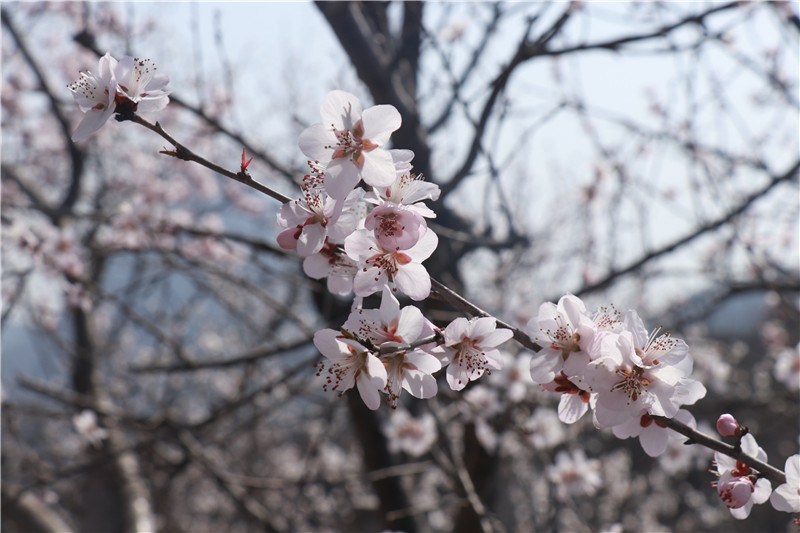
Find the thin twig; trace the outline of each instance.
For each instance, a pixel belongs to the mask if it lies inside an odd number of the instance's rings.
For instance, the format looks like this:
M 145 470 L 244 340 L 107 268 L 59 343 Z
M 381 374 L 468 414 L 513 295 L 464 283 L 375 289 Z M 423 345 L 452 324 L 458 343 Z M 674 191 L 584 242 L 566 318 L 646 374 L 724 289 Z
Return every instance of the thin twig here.
M 513 338 L 523 346 L 535 352 L 541 351 L 541 346 L 532 341 L 528 335 L 520 329 L 501 320 L 488 313 L 467 300 L 463 297 L 437 280 L 433 279 L 431 281 L 432 287 L 431 296 L 444 302 L 456 308 L 476 316 L 489 317 L 493 317 L 497 322 L 498 326 L 511 330 L 513 334 Z
M 757 470 L 763 477 L 769 479 L 773 484 L 780 485 L 786 483 L 786 477 L 784 472 L 743 452 L 740 448 L 737 448 L 698 431 L 677 420 L 660 416 L 650 415 L 654 420 L 691 439 L 685 444 L 699 444 L 733 458 Z
M 284 204 L 292 201 L 292 199 L 257 182 L 246 172 L 235 173 L 224 168 L 196 154 L 181 144 L 166 132 L 158 121 L 154 124 L 144 119 L 138 115 L 134 114 L 120 120 L 128 120 L 141 125 L 156 133 L 169 142 L 176 149 L 162 151 L 161 153 L 183 160 L 195 162 L 217 173 L 250 187 L 279 201 Z

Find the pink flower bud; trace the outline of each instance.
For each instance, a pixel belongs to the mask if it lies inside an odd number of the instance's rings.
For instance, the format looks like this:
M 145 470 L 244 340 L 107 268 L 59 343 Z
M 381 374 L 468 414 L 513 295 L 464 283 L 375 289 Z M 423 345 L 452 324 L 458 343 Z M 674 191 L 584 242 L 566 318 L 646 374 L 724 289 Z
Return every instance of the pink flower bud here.
M 722 499 L 730 509 L 737 509 L 744 506 L 750 499 L 754 490 L 754 485 L 748 476 L 737 476 L 731 477 L 723 476 L 718 483 L 717 488 L 719 494 Z
M 741 434 L 741 427 L 734 417 L 730 414 L 725 413 L 718 418 L 716 425 L 717 430 L 721 436 L 735 437 Z

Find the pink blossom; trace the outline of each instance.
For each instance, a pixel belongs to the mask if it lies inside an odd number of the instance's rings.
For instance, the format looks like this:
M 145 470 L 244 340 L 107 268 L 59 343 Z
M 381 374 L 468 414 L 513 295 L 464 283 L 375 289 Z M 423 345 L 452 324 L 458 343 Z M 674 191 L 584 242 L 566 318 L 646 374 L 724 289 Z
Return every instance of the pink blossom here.
M 373 231 L 378 244 L 387 250 L 404 250 L 413 247 L 427 230 L 427 225 L 423 217 L 413 210 L 403 205 L 387 202 L 375 207 L 365 219 L 365 228 Z
M 507 341 L 514 335 L 507 329 L 496 329 L 496 319 L 489 317 L 474 318 L 470 320 L 459 316 L 444 329 L 445 348 L 450 354 L 450 361 L 446 375 L 448 383 L 453 390 L 462 390 L 468 383 L 481 377 L 487 368 L 503 369 L 503 360 L 500 351 L 494 348 Z
M 591 395 L 589 392 L 581 389 L 574 383 L 570 381 L 563 371 L 556 376 L 552 382 L 546 383 L 541 385 L 543 390 L 560 393 L 561 395 L 558 407 L 558 417 L 563 423 L 572 424 L 581 418 L 588 411 Z
M 596 459 L 587 459 L 583 450 L 578 449 L 571 452 L 559 451 L 554 465 L 548 467 L 546 471 L 547 477 L 556 487 L 556 494 L 559 500 L 563 501 L 570 500 L 573 496 L 594 495 L 603 484 L 600 474 L 601 463 Z
M 337 391 L 341 394 L 356 385 L 362 399 L 369 409 L 374 410 L 380 406 L 380 392 L 386 387 L 387 375 L 385 367 L 377 357 L 365 347 L 356 341 L 332 329 L 323 329 L 315 333 L 313 341 L 318 349 L 329 361 L 318 364 L 317 375 L 325 375 L 324 391 L 331 390 Z
M 354 291 L 357 296 L 369 296 L 389 283 L 394 283 L 397 288 L 413 300 L 418 301 L 427 298 L 430 292 L 430 277 L 421 262 L 428 258 L 434 251 L 438 243 L 438 238 L 434 232 L 430 230 L 424 233 L 414 246 L 406 250 L 386 250 L 375 239 L 373 232 L 365 229 L 356 231 L 346 238 L 344 244 L 347 254 L 358 263 L 359 267 L 354 279 Z
M 317 167 L 310 163 L 313 172 L 305 176 L 302 188 L 302 196 L 298 199 L 283 205 L 277 213 L 278 223 L 285 228 L 277 237 L 278 244 L 285 249 L 296 249 L 300 256 L 307 257 L 320 251 L 328 238 L 333 244 L 341 244 L 346 236 L 356 229 L 358 221 L 351 210 L 345 211 L 345 207 L 351 207 L 358 199 L 359 193 L 353 190 L 344 201 L 337 201 L 327 196 L 322 188 L 323 172 Z
M 594 336 L 595 326 L 591 318 L 587 315 L 585 306 L 579 298 L 569 294 L 561 297 L 557 305 L 547 302 L 541 304 L 537 317 L 530 319 L 525 330 L 531 338 L 542 345 L 542 349 L 532 357 L 530 369 L 532 379 L 538 383 L 551 383 L 564 367 L 566 361 L 570 360 L 575 363 L 574 368 L 567 371 L 568 376 L 581 372 L 580 366 L 589 362 L 588 349 Z
M 422 203 L 425 200 L 437 200 L 440 195 L 440 188 L 436 184 L 424 181 L 424 176 L 410 173 L 406 171 L 398 172 L 396 179 L 391 186 L 383 188 L 376 188 L 364 198 L 368 201 L 378 204 L 385 202 L 404 205 L 415 211 L 420 215 L 427 218 L 435 218 L 437 214 Z
M 108 431 L 99 426 L 95 412 L 87 409 L 73 416 L 73 425 L 78 433 L 84 437 L 93 447 L 98 448 L 102 445 L 102 441 L 108 437 Z
M 391 414 L 388 421 L 383 427 L 390 451 L 394 453 L 403 452 L 413 457 L 418 457 L 426 453 L 436 441 L 437 435 L 435 420 L 430 413 L 426 413 L 422 416 L 417 418 L 413 417 L 406 410 L 398 409 Z
M 632 334 L 627 330 L 620 333 L 609 333 L 600 340 L 599 357 L 587 367 L 584 384 L 580 386 L 597 393 L 597 403 L 594 415 L 597 427 L 607 427 L 619 425 L 639 416 L 643 410 L 651 414 L 673 418 L 681 405 L 690 404 L 705 395 L 705 388 L 700 383 L 685 376 L 684 368 L 666 365 L 654 360 L 652 365 L 647 365 L 638 354 Z
M 519 353 L 513 356 L 504 352 L 504 369 L 500 372 L 491 374 L 491 383 L 503 392 L 505 398 L 510 402 L 518 402 L 523 401 L 528 394 L 534 384 L 530 376 L 529 370 L 530 364 L 530 356 L 526 353 Z
M 730 414 L 725 413 L 719 417 L 716 423 L 717 430 L 721 436 L 730 437 L 735 437 L 741 435 L 741 427 L 734 417 Z
M 738 509 L 744 507 L 749 501 L 755 489 L 753 482 L 748 476 L 732 476 L 730 472 L 727 472 L 720 477 L 717 485 L 717 489 L 721 499 L 725 502 L 729 509 Z
M 386 390 L 390 404 L 395 408 L 402 389 L 406 390 L 415 397 L 425 399 L 435 396 L 437 390 L 436 379 L 431 375 L 441 369 L 441 363 L 435 356 L 421 349 L 412 349 L 408 346 L 422 337 L 423 332 L 427 333 L 432 330 L 430 326 L 426 327 L 426 320 L 419 309 L 413 306 L 407 306 L 401 309 L 398 301 L 392 294 L 388 287 L 384 287 L 380 309 L 358 309 L 353 312 L 342 327 L 358 338 L 367 341 L 382 351 L 389 349 L 379 357 L 387 371 L 387 381 Z
M 345 252 L 343 247 L 327 240 L 322 248 L 317 252 L 305 258 L 303 262 L 303 269 L 306 275 L 314 279 L 327 278 L 327 289 L 333 294 L 345 296 L 353 292 L 353 282 L 357 269 L 357 264 Z
M 689 365 L 685 370 L 686 374 L 691 373 L 692 368 L 687 344 L 681 339 L 673 338 L 669 332 L 658 335 L 660 329 L 658 328 L 649 333 L 645 327 L 643 322 L 635 310 L 629 310 L 625 316 L 623 329 L 630 332 L 633 338 L 634 349 L 644 365 L 651 366 L 661 364 L 675 366 L 687 361 Z
M 125 111 L 154 112 L 162 109 L 168 104 L 168 93 L 163 90 L 169 81 L 168 76 L 156 74 L 156 68 L 151 60 L 125 56 L 118 62 L 107 52 L 98 62 L 98 75 L 83 71 L 79 80 L 68 86 L 73 93 L 75 101 L 85 114 L 72 136 L 72 140 L 77 142 L 85 139 L 104 125 L 111 115 Z
M 754 471 L 747 465 L 719 452 L 715 452 L 714 459 L 716 466 L 716 472 L 719 477 L 717 488 L 720 496 L 729 508 L 733 517 L 737 519 L 745 519 L 749 514 L 753 505 L 763 503 L 770 498 L 771 490 L 771 482 L 765 478 L 757 478 Z M 744 453 L 763 462 L 767 462 L 767 454 L 757 443 L 754 437 L 750 434 L 746 434 L 741 441 L 741 448 Z M 746 489 L 748 485 L 745 479 L 749 480 L 752 488 L 748 497 Z
M 392 105 L 377 105 L 363 111 L 358 97 L 344 91 L 334 90 L 326 95 L 320 110 L 322 122 L 314 124 L 302 132 L 298 142 L 301 149 L 307 156 L 327 166 L 325 186 L 329 195 L 336 199 L 344 199 L 362 178 L 369 186 L 382 187 L 390 186 L 395 179 L 396 171 L 391 153 L 381 147 L 388 142 L 392 132 L 400 128 L 401 118 L 399 113 Z

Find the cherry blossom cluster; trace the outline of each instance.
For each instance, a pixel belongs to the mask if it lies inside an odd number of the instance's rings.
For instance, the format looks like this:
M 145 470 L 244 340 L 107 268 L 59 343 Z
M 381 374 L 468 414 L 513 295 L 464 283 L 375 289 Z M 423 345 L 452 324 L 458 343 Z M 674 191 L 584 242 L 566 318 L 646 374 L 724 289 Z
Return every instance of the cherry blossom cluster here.
M 317 375 L 323 377 L 323 389 L 343 393 L 355 386 L 368 409 L 379 409 L 383 397 L 395 409 L 403 390 L 421 400 L 435 396 L 439 388 L 434 374 L 446 368 L 446 383 L 457 392 L 489 371 L 503 369 L 503 356 L 498 347 L 513 337 L 509 329 L 498 329 L 494 317 L 457 318 L 440 330 L 413 304 L 402 308 L 395 292 L 419 302 L 431 295 L 431 279 L 422 263 L 434 252 L 439 240 L 425 220 L 436 216 L 423 202 L 440 198 L 440 189 L 412 172 L 413 151 L 386 148 L 392 133 L 402 125 L 399 112 L 391 105 L 377 105 L 364 110 L 356 96 L 338 89 L 327 94 L 321 107 L 321 121 L 301 132 L 298 145 L 309 159 L 300 197 L 281 206 L 276 218 L 283 229 L 276 239 L 281 247 L 298 251 L 306 274 L 315 279 L 326 279 L 329 291 L 339 296 L 356 295 L 349 317 L 339 329 L 322 329 L 312 338 L 325 360 L 317 365 Z M 567 294 L 557 304 L 544 303 L 527 325 L 527 335 L 542 347 L 530 360 L 530 377 L 545 390 L 561 394 L 557 418 L 571 425 L 591 409 L 594 426 L 611 429 L 618 438 L 637 437 L 649 456 L 659 456 L 680 436 L 658 421 L 659 417 L 674 419 L 695 429 L 694 417 L 682 408 L 704 397 L 707 389 L 690 375 L 694 365 L 685 342 L 657 329 L 649 333 L 635 310 L 623 314 L 612 307 L 589 313 L 580 298 Z M 127 56 L 118 61 L 106 53 L 99 61 L 97 73 L 83 72 L 79 80 L 68 86 L 84 115 L 72 138 L 78 142 L 97 130 L 114 114 L 123 121 L 137 112 L 158 111 L 168 104 L 167 77 L 156 73 L 153 62 Z M 718 452 L 715 456 L 716 489 L 736 519 L 748 517 L 752 505 L 770 500 L 776 510 L 800 513 L 800 453 L 786 460 L 786 482 L 773 492 L 769 480 L 751 466 Z M 436 437 L 432 417 L 416 420 L 403 411 L 385 430 L 394 436 L 393 448 L 416 456 L 426 451 Z M 581 451 L 570 458 L 562 452 L 547 473 L 550 479 L 581 478 L 571 493 L 593 494 L 599 485 L 596 460 L 587 461 Z M 716 422 L 719 435 L 736 438 L 736 448 L 764 463 L 767 457 L 752 435 L 727 413 Z M 106 436 L 89 411 L 74 419 L 77 430 L 96 442 Z M 380 307 L 364 309 L 364 298 L 380 292 Z M 242 155 L 242 174 L 248 164 Z
M 624 316 L 612 307 L 599 309 L 590 315 L 580 298 L 569 294 L 562 297 L 557 304 L 542 303 L 537 316 L 527 323 L 527 334 L 544 347 L 530 360 L 531 377 L 546 390 L 561 394 L 558 411 L 559 417 L 564 423 L 574 423 L 592 407 L 594 425 L 599 428 L 610 428 L 618 438 L 638 437 L 645 452 L 657 457 L 667 449 L 669 431 L 649 415 L 655 415 L 678 420 L 692 426 L 696 423 L 690 413 L 679 408 L 683 405 L 691 405 L 706 395 L 706 388 L 699 382 L 689 377 L 693 364 L 686 343 L 658 330 L 649 333 L 635 310 L 629 310 Z
M 406 150 L 389 150 L 384 148 L 391 135 L 401 124 L 399 112 L 391 105 L 377 105 L 362 111 L 361 103 L 354 95 L 341 91 L 332 91 L 326 96 L 321 108 L 322 121 L 301 132 L 299 147 L 309 158 L 310 172 L 304 177 L 301 197 L 284 205 L 278 213 L 278 223 L 285 228 L 277 238 L 283 248 L 296 250 L 304 259 L 303 267 L 306 274 L 315 279 L 327 278 L 328 288 L 332 293 L 345 296 L 353 292 L 360 298 L 380 291 L 389 284 L 415 301 L 425 300 L 430 292 L 430 277 L 421 263 L 431 255 L 438 243 L 437 235 L 429 229 L 425 219 L 436 216 L 422 201 L 438 199 L 440 192 L 438 187 L 411 172 L 412 151 Z M 357 187 L 362 181 L 369 190 Z
M 562 297 L 557 304 L 544 303 L 527 325 L 527 333 L 544 347 L 530 361 L 531 377 L 546 390 L 561 394 L 558 410 L 558 418 L 566 423 L 574 423 L 591 408 L 593 412 L 593 424 L 600 429 L 609 427 L 617 438 L 638 437 L 645 452 L 654 457 L 662 454 L 677 434 L 658 422 L 653 416 L 675 419 L 694 429 L 697 425 L 692 415 L 680 406 L 693 404 L 706 395 L 705 386 L 690 377 L 693 363 L 685 342 L 659 330 L 648 332 L 638 314 L 631 309 L 624 315 L 612 307 L 603 307 L 590 314 L 581 299 L 569 294 Z M 754 505 L 770 501 L 776 510 L 800 513 L 800 455 L 791 456 L 786 463 L 786 483 L 772 493 L 770 481 L 749 465 L 716 451 L 715 458 L 716 489 L 735 519 L 745 519 Z M 737 438 L 737 448 L 759 461 L 766 462 L 766 454 L 753 437 L 728 413 L 717 420 L 717 429 L 721 436 Z
M 441 331 L 425 318 L 417 307 L 407 306 L 402 308 L 388 287 L 384 285 L 380 309 L 354 308 L 341 330 L 323 329 L 314 334 L 314 344 L 327 359 L 318 365 L 317 375 L 324 377 L 324 389 L 342 393 L 355 385 L 367 407 L 374 410 L 380 407 L 382 393 L 386 394 L 386 399 L 394 409 L 403 389 L 416 398 L 427 399 L 436 395 L 438 388 L 434 373 L 446 367 L 446 379 L 452 390 L 461 390 L 471 381 L 480 378 L 487 369 L 502 369 L 502 355 L 496 347 L 512 338 L 512 331 L 505 329 L 497 329 L 495 318 L 485 317 L 468 320 L 460 316 Z
M 384 148 L 392 133 L 402 125 L 399 112 L 391 105 L 377 105 L 364 110 L 358 98 L 344 91 L 331 91 L 321 105 L 322 121 L 301 132 L 298 145 L 309 159 L 310 172 L 304 176 L 301 197 L 282 206 L 276 218 L 284 229 L 278 236 L 279 245 L 304 257 L 304 271 L 314 279 L 327 278 L 328 289 L 335 294 L 357 296 L 351 314 L 340 330 L 325 329 L 316 333 L 314 343 L 327 360 L 319 365 L 318 374 L 325 376 L 325 388 L 341 392 L 355 386 L 369 409 L 378 409 L 382 392 L 394 408 L 403 389 L 418 398 L 430 398 L 438 392 L 434 373 L 447 366 L 446 379 L 453 390 L 460 390 L 491 368 L 502 369 L 502 357 L 496 347 L 512 337 L 511 330 L 497 330 L 495 319 L 486 317 L 469 320 L 460 316 L 441 332 L 414 306 L 401 307 L 393 292 L 398 291 L 417 302 L 430 296 L 431 280 L 422 262 L 434 252 L 439 240 L 425 220 L 436 216 L 423 202 L 439 198 L 440 189 L 411 172 L 412 151 Z M 382 295 L 380 309 L 362 309 L 363 298 L 380 291 Z
M 72 136 L 72 140 L 77 142 L 85 139 L 104 125 L 114 113 L 129 114 L 135 112 L 154 112 L 162 109 L 168 104 L 168 93 L 163 90 L 170 80 L 167 76 L 156 73 L 156 67 L 151 60 L 125 56 L 118 61 L 107 53 L 99 59 L 97 74 L 90 71 L 81 72 L 81 78 L 68 86 L 74 97 L 75 102 L 85 114 Z

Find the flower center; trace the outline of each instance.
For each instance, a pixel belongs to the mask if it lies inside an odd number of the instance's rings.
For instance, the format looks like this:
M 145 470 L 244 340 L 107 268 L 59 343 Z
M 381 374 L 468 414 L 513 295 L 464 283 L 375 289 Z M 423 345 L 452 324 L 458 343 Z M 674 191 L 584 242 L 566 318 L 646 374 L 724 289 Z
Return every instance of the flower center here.
M 378 145 L 363 137 L 364 131 L 362 120 L 358 120 L 352 129 L 339 130 L 331 125 L 337 140 L 336 145 L 329 145 L 324 148 L 334 149 L 333 159 L 342 158 L 349 158 L 358 168 L 363 168 L 364 162 L 364 156 L 363 152 L 368 152 L 378 147 Z
M 615 372 L 624 379 L 611 388 L 611 392 L 619 390 L 628 396 L 631 401 L 636 402 L 650 384 L 650 380 L 644 376 L 644 369 L 635 365 L 632 370 L 621 368 Z

